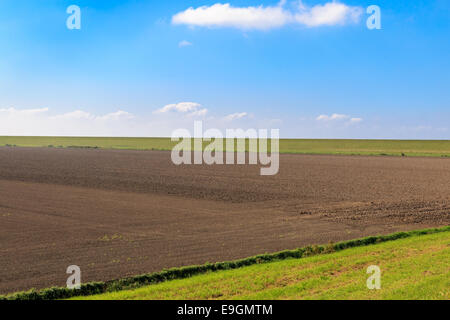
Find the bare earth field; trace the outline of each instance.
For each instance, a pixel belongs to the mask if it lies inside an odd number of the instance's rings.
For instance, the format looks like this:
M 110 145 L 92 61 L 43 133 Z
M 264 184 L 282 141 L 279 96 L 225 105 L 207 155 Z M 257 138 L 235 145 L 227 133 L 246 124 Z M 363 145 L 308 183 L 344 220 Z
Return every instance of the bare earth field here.
M 1 148 L 0 152 L 0 293 L 54 286 L 64 286 L 67 278 L 66 267 L 74 264 L 81 267 L 83 282 L 102 281 L 161 270 L 165 268 L 242 258 L 257 254 L 295 248 L 311 244 L 320 244 L 398 231 L 450 225 L 450 159 L 307 155 L 281 155 L 279 175 L 272 177 L 259 176 L 259 166 L 176 166 L 171 163 L 170 152 L 158 151 L 95 150 L 36 148 Z

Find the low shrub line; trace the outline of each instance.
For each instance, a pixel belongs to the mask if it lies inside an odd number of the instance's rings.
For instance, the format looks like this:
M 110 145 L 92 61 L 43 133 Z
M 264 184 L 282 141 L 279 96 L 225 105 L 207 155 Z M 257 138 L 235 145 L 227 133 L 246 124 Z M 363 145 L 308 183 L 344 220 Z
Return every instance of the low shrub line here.
M 450 232 L 450 226 L 445 227 L 405 232 L 401 232 L 383 236 L 375 236 L 342 242 L 335 244 L 331 243 L 324 246 L 310 246 L 293 250 L 287 250 L 272 254 L 263 254 L 252 257 L 228 262 L 210 263 L 202 265 L 169 269 L 154 273 L 116 280 L 83 284 L 80 289 L 57 288 L 57 287 L 40 290 L 41 291 L 32 290 L 25 292 L 21 292 L 5 296 L 0 296 L 0 300 L 48 300 L 65 299 L 78 296 L 86 296 L 137 288 L 149 285 L 177 279 L 182 279 L 209 272 L 224 270 L 230 270 L 252 265 L 278 261 L 290 258 L 299 258 L 335 252 L 350 248 L 366 246 L 384 242 L 407 238 L 415 236 L 426 235 L 444 232 Z

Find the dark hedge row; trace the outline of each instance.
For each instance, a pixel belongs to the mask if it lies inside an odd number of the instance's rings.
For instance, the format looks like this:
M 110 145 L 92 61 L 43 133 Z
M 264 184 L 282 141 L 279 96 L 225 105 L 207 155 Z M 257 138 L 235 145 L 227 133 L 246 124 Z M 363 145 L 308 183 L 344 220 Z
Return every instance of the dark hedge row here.
M 372 245 L 378 243 L 396 240 L 415 236 L 431 234 L 450 231 L 450 226 L 447 227 L 406 232 L 402 232 L 384 236 L 375 236 L 323 246 L 310 246 L 294 250 L 289 250 L 271 254 L 265 254 L 239 260 L 194 266 L 185 267 L 166 270 L 160 272 L 105 282 L 89 283 L 82 285 L 80 289 L 73 290 L 65 288 L 50 288 L 39 291 L 33 290 L 26 292 L 17 293 L 7 296 L 0 296 L 0 300 L 49 300 L 64 299 L 79 296 L 85 296 L 137 288 L 148 285 L 176 279 L 181 279 L 204 273 L 225 270 L 235 269 L 256 264 L 278 261 L 290 258 L 298 258 L 340 251 L 349 248 Z

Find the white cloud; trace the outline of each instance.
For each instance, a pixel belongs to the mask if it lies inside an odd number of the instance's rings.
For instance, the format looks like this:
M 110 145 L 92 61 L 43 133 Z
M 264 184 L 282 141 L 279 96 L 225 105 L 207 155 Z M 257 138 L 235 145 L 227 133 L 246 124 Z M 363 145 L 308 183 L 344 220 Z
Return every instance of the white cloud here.
M 180 103 L 167 105 L 162 108 L 155 111 L 155 113 L 166 113 L 171 111 L 175 111 L 179 112 L 184 113 L 192 111 L 196 111 L 201 106 L 199 103 L 189 102 L 182 102 Z
M 353 22 L 358 22 L 363 12 L 361 7 L 348 6 L 344 4 L 335 1 L 324 4 L 311 7 L 304 6 L 301 0 L 297 10 L 289 10 L 284 8 L 286 1 L 282 0 L 278 5 L 272 6 L 259 6 L 237 7 L 232 6 L 228 3 L 224 4 L 219 3 L 209 6 L 204 6 L 196 8 L 191 7 L 184 11 L 175 14 L 172 18 L 172 23 L 176 25 L 184 24 L 182 25 L 205 27 L 229 27 L 247 30 L 267 30 L 282 27 L 288 24 L 292 23 L 304 25 L 310 27 L 316 27 L 326 25 L 341 25 Z
M 105 136 L 109 135 L 114 136 L 126 135 L 130 132 L 134 130 L 134 124 L 130 122 L 135 117 L 130 113 L 120 110 L 116 112 L 101 115 L 97 115 L 87 112 L 81 110 L 77 110 L 62 114 L 51 114 L 49 108 L 33 109 L 23 109 L 9 108 L 7 109 L 0 109 L 0 135 L 27 135 L 72 136 L 76 135 L 85 136 Z
M 138 116 L 125 111 L 120 111 L 102 114 L 77 110 L 65 113 L 56 113 L 46 108 L 29 109 L 6 108 L 0 108 L 0 136 L 89 136 L 132 137 L 170 137 L 173 131 L 180 128 L 185 128 L 193 132 L 194 118 L 188 114 L 204 115 L 206 109 L 198 107 L 193 110 L 181 113 L 174 111 L 169 114 L 142 114 Z M 437 139 L 448 140 L 450 129 L 437 113 L 433 115 L 438 119 L 435 123 L 422 123 L 422 118 L 407 118 L 404 114 L 396 118 L 388 117 L 376 119 L 372 118 L 364 119 L 344 114 L 335 113 L 312 118 L 306 116 L 302 118 L 289 116 L 279 119 L 263 118 L 250 114 L 241 121 L 233 122 L 224 121 L 224 117 L 207 116 L 203 118 L 204 130 L 211 128 L 217 128 L 223 132 L 227 129 L 267 129 L 276 128 L 281 130 L 282 138 L 317 138 L 400 139 Z
M 326 121 L 341 120 L 350 118 L 350 116 L 342 114 L 337 114 L 335 113 L 330 116 L 328 115 L 321 115 L 316 118 L 316 120 L 321 121 Z
M 244 112 L 240 113 L 235 113 L 228 115 L 224 118 L 227 121 L 231 121 L 244 118 L 248 116 L 248 114 L 247 112 Z
M 352 123 L 358 123 L 363 121 L 363 119 L 361 118 L 351 118 L 350 121 Z
M 157 114 L 163 114 L 171 112 L 176 112 L 185 114 L 189 116 L 203 116 L 207 114 L 208 110 L 209 109 L 203 108 L 202 108 L 201 104 L 193 102 L 180 102 L 182 103 L 171 104 L 167 105 L 162 108 L 155 111 L 154 113 Z
M 336 2 L 330 2 L 323 5 L 317 5 L 311 8 L 307 8 L 302 5 L 300 11 L 295 16 L 296 21 L 309 27 L 315 27 L 327 25 L 330 26 L 337 25 L 341 25 L 349 23 L 357 23 L 363 13 L 363 11 L 361 7 L 348 6 L 342 3 Z
M 201 109 L 200 109 L 192 112 L 187 115 L 191 116 L 205 116 L 207 114 L 208 110 L 205 108 Z
M 181 48 L 191 46 L 194 44 L 186 40 L 182 40 L 184 41 L 180 41 L 178 45 Z
M 125 111 L 119 110 L 116 112 L 103 115 L 99 116 L 80 110 L 75 111 L 51 117 L 53 119 L 62 119 L 83 120 L 106 121 L 110 120 L 131 119 L 134 117 L 132 114 Z
M 134 117 L 134 115 L 128 112 L 120 110 L 116 111 L 118 112 L 111 113 L 98 117 L 97 118 L 97 119 L 106 121 L 111 120 L 131 119 L 135 118 Z
M 49 111 L 49 109 L 48 108 L 30 109 L 26 109 L 20 110 L 13 108 L 3 108 L 1 109 L 0 110 L 0 114 L 3 116 L 31 116 L 45 113 Z
M 70 112 L 64 114 L 58 115 L 51 117 L 54 119 L 83 119 L 87 120 L 91 119 L 91 120 L 95 118 L 96 117 L 87 112 L 81 110 L 78 110 Z
M 231 27 L 243 29 L 259 29 L 264 30 L 284 26 L 291 18 L 290 13 L 283 9 L 282 5 L 265 7 L 261 5 L 257 7 L 234 7 L 229 4 L 222 4 L 218 3 L 211 6 L 203 6 L 195 9 L 191 7 L 184 11 L 173 16 L 172 20 L 173 24 L 184 24 L 192 26 L 213 27 Z
M 362 122 L 363 120 L 362 118 L 352 117 L 348 115 L 335 113 L 331 115 L 321 115 L 316 118 L 317 121 L 330 123 L 335 122 L 339 122 L 346 121 L 347 124 L 354 124 Z

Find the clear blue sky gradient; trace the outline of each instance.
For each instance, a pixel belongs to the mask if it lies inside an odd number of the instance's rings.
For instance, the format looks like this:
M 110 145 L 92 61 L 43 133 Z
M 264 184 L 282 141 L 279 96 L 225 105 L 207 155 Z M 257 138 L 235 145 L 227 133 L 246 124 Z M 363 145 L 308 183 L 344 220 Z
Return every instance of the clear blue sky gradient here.
M 151 117 L 153 111 L 168 104 L 186 101 L 197 102 L 208 108 L 211 114 L 222 115 L 245 111 L 255 118 L 281 120 L 282 136 L 295 137 L 404 138 L 450 138 L 450 1 L 446 0 L 369 0 L 341 0 L 344 4 L 365 7 L 375 4 L 382 8 L 382 30 L 368 30 L 365 25 L 368 15 L 364 14 L 361 22 L 355 25 L 309 28 L 298 25 L 290 25 L 267 31 L 246 31 L 229 28 L 192 28 L 171 23 L 171 16 L 188 8 L 220 2 L 237 6 L 276 5 L 277 0 L 187 1 L 183 0 L 159 1 L 30 0 L 26 1 L 2 0 L 0 4 L 0 108 L 13 107 L 19 109 L 47 107 L 57 113 L 83 110 L 97 114 L 125 110 L 138 116 Z M 348 130 L 311 128 L 311 135 L 297 129 L 301 123 L 314 121 L 318 115 L 344 114 L 365 119 L 358 126 Z M 82 30 L 68 30 L 65 25 L 67 17 L 66 8 L 72 4 L 80 5 L 82 12 Z M 184 40 L 192 42 L 192 46 L 180 48 L 178 44 Z M 312 5 L 328 1 L 305 0 L 305 4 Z M 423 132 L 413 128 L 429 128 Z

